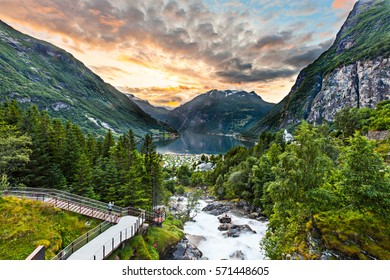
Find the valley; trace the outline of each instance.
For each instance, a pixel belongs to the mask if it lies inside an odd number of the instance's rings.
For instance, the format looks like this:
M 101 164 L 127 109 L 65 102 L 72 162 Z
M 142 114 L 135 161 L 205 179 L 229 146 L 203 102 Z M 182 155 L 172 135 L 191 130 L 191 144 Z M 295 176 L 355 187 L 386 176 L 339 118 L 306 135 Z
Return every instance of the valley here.
M 82 47 L 97 39 L 106 53 L 111 47 L 112 55 L 99 63 L 118 61 L 128 64 L 122 68 L 108 66 L 90 67 L 64 49 L 20 32 L 0 20 L 0 194 L 11 188 L 38 188 L 55 189 L 122 207 L 129 206 L 163 216 L 165 222 L 143 227 L 135 237 L 123 242 L 111 255 L 102 258 L 129 260 L 189 259 L 306 260 L 390 260 L 390 59 L 390 0 L 360 0 L 355 3 L 332 43 L 315 41 L 321 52 L 305 42 L 324 36 L 325 32 L 303 34 L 288 30 L 254 38 L 252 30 L 244 30 L 245 24 L 235 26 L 236 37 L 228 40 L 217 31 L 218 24 L 187 22 L 186 28 L 168 28 L 155 18 L 139 33 L 132 30 L 145 20 L 151 20 L 160 6 L 142 11 L 129 6 L 135 21 L 130 24 L 123 19 L 116 21 L 89 6 L 86 13 L 100 17 L 94 22 L 114 29 L 83 37 Z M 51 256 L 85 230 L 82 218 L 69 216 L 56 209 L 14 200 L 15 210 L 0 196 L 0 206 L 4 208 L 0 230 L 1 259 L 22 258 L 37 244 L 45 244 Z M 24 206 L 53 216 L 49 230 L 42 233 L 53 237 L 41 236 L 27 224 L 17 228 L 11 227 L 17 213 L 26 211 Z M 278 103 L 264 101 L 274 93 L 264 90 L 272 85 L 280 91 L 287 79 L 295 81 L 289 93 Z M 159 16 L 177 20 L 189 15 L 175 10 L 171 1 Z M 64 216 L 64 223 L 76 222 L 75 234 L 66 235 L 56 216 Z M 110 82 L 116 79 L 130 83 L 116 88 L 97 75 L 98 71 L 109 72 Z M 141 38 L 119 37 L 119 33 L 144 34 L 150 24 L 161 26 Z M 7 244 L 21 243 L 16 256 L 8 253 Z M 90 45 L 81 52 L 95 54 L 99 52 Z M 86 31 L 77 25 L 72 27 L 83 35 Z M 144 45 L 151 43 L 153 55 Z M 284 66 L 277 60 L 282 53 Z M 157 84 L 146 87 L 153 78 Z M 329 12 L 337 9 L 328 3 Z M 212 85 L 220 85 L 222 89 L 213 89 Z M 298 65 L 292 62 L 301 56 Z M 192 86 L 188 75 L 195 79 Z M 189 17 L 195 22 L 198 15 Z M 318 23 L 318 30 L 326 25 Z M 73 40 L 61 41 L 66 45 Z

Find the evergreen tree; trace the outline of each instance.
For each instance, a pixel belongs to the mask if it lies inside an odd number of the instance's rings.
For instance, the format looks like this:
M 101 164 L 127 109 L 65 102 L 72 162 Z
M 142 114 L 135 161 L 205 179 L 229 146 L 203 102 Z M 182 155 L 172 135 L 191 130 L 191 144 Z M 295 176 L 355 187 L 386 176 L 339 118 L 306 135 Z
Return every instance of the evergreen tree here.
M 82 151 L 80 146 L 72 124 L 68 120 L 65 131 L 66 135 L 63 152 L 62 155 L 61 170 L 65 177 L 69 185 L 73 185 L 78 168 L 78 164 L 80 160 Z
M 77 167 L 75 171 L 74 178 L 71 188 L 73 193 L 86 197 L 93 198 L 93 199 L 97 198 L 94 192 L 92 167 L 87 157 L 84 153 L 82 153 L 76 166 Z
M 161 200 L 163 196 L 163 191 L 161 187 L 161 157 L 157 153 L 151 137 L 148 133 L 144 139 L 144 141 L 141 149 L 141 153 L 144 159 L 145 173 L 143 177 L 143 182 L 146 192 L 150 195 L 148 195 L 150 199 L 151 205 L 150 209 L 158 204 Z
M 115 146 L 115 140 L 111 130 L 108 130 L 105 136 L 102 149 L 102 156 L 106 158 L 108 158 L 110 154 L 109 154 L 111 147 Z

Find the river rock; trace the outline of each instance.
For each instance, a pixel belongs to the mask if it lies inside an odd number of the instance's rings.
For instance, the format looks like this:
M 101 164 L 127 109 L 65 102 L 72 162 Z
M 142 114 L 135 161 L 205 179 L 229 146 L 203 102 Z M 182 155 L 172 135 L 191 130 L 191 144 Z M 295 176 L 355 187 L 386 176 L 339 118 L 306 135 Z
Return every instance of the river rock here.
M 249 225 L 245 225 L 247 224 L 243 225 L 230 225 L 229 229 L 225 234 L 224 232 L 224 236 L 229 237 L 234 237 L 232 238 L 239 237 L 241 233 L 256 233 L 256 231 L 252 230 Z
M 230 259 L 233 260 L 245 260 L 246 258 L 244 253 L 240 250 L 237 251 L 230 255 Z
M 176 249 L 173 253 L 173 260 L 197 260 L 201 259 L 203 254 L 202 253 L 195 245 L 191 244 L 187 238 L 184 238 L 177 244 Z
M 202 211 L 206 212 L 212 215 L 217 216 L 221 215 L 231 210 L 232 207 L 229 205 L 222 203 L 216 202 L 212 202 L 202 209 Z
M 219 231 L 225 231 L 229 230 L 229 224 L 225 223 L 223 224 L 221 224 L 218 228 Z
M 231 217 L 226 214 L 225 214 L 222 216 L 218 217 L 219 222 L 224 224 L 227 223 L 231 223 Z

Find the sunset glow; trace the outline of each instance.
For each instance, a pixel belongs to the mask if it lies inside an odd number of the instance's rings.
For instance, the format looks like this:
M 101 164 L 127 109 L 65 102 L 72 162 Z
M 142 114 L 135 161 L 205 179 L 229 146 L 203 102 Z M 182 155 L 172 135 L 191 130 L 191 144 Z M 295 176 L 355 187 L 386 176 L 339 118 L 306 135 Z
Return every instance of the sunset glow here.
M 265 0 L 254 1 L 248 0 L 175 0 L 134 0 L 130 1 L 120 0 L 61 0 L 0 0 L 0 19 L 16 29 L 32 36 L 52 43 L 68 51 L 106 81 L 120 90 L 148 100 L 154 105 L 172 107 L 177 106 L 210 89 L 242 89 L 248 91 L 254 91 L 268 101 L 278 102 L 289 92 L 299 71 L 313 61 L 332 44 L 338 30 L 356 1 L 352 0 L 325 0 L 321 1 L 307 0 L 299 1 Z

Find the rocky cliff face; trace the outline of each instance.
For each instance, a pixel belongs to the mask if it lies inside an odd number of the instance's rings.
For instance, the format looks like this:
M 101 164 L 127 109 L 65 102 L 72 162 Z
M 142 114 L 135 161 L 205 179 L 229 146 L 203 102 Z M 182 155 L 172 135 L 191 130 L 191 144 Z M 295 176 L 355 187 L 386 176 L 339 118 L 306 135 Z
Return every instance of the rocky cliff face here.
M 244 132 L 244 136 L 255 137 L 263 130 L 268 129 L 275 130 L 293 127 L 300 123 L 303 119 L 311 122 L 320 123 L 333 120 L 335 113 L 345 107 L 375 107 L 379 101 L 390 99 L 390 0 L 360 0 L 355 5 L 336 37 L 334 44 L 315 61 L 301 71 L 289 94 L 266 115 L 256 123 L 252 125 Z
M 324 121 L 333 121 L 335 113 L 345 107 L 367 107 L 374 108 L 379 101 L 390 99 L 390 61 L 388 57 L 377 57 L 375 58 L 357 62 L 337 68 L 322 79 L 322 86 L 312 103 L 309 115 L 307 120 L 310 122 L 320 123 Z

